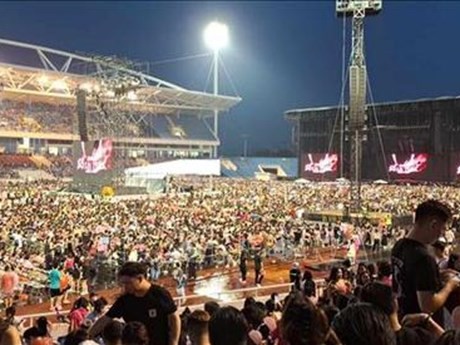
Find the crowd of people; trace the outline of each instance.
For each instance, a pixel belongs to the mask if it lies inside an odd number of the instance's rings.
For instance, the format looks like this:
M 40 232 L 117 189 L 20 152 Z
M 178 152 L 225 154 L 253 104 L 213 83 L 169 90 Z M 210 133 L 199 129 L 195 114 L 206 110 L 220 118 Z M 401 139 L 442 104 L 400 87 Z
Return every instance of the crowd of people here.
M 187 308 L 180 314 L 168 290 L 149 281 L 146 264 L 138 262 L 126 262 L 119 271 L 118 278 L 124 292 L 109 308 L 106 300 L 94 293 L 88 299 L 81 297 L 75 302 L 68 317 L 68 333 L 56 341 L 63 345 L 93 344 L 146 345 L 271 345 L 279 344 L 295 345 L 415 345 L 422 344 L 445 345 L 457 345 L 460 334 L 460 317 L 458 301 L 449 308 L 447 298 L 460 288 L 460 280 L 455 273 L 460 267 L 457 255 L 451 255 L 444 267 L 441 258 L 448 243 L 439 237 L 444 234 L 447 220 L 450 216 L 444 204 L 430 202 L 419 205 L 416 216 L 415 225 L 406 238 L 399 240 L 393 248 L 391 261 L 383 260 L 375 264 L 371 262 L 353 265 L 347 260 L 331 269 L 327 284 L 322 293 L 316 288 L 311 272 L 307 269 L 302 272 L 298 264 L 294 263 L 290 272 L 292 291 L 284 297 L 276 293 L 264 300 L 247 297 L 241 308 L 220 305 L 213 301 L 205 303 L 203 308 L 191 310 Z M 27 344 L 52 344 L 50 324 L 45 318 L 38 319 L 36 325 L 20 333 L 12 312 L 2 325 L 3 333 L 1 340 L 13 345 L 20 344 L 22 339 Z M 426 294 L 426 298 L 436 300 L 443 290 L 449 291 L 439 305 L 424 306 L 424 298 L 417 295 Z M 437 281 L 436 271 L 438 266 L 443 268 L 443 278 L 439 286 L 432 285 Z M 401 278 L 403 274 L 419 273 L 422 277 Z M 443 251 L 439 253 L 441 243 Z
M 75 104 L 65 103 L 59 104 L 33 100 L 26 101 L 22 101 L 10 99 L 2 99 L 0 103 L 0 130 L 33 132 L 38 133 L 73 133 L 76 125 L 75 113 L 77 113 L 77 109 Z M 117 132 L 122 133 L 127 136 L 152 136 L 151 123 L 139 121 L 130 121 L 131 116 L 141 118 L 145 115 L 145 112 L 129 110 L 130 116 L 128 116 L 125 109 L 119 109 L 113 106 L 109 107 L 105 107 L 94 103 L 89 103 L 87 109 L 87 125 L 90 136 L 98 137 L 107 135 L 107 127 L 117 126 L 104 118 L 108 114 L 112 116 L 121 114 L 124 123 L 123 128 L 117 128 Z
M 393 339 L 402 326 L 393 319 L 398 313 L 415 314 L 430 309 L 423 322 L 437 329 L 437 335 L 444 334 L 444 319 L 435 314 L 458 285 L 455 277 L 445 275 L 448 287 L 441 297 L 424 294 L 422 308 L 413 308 L 419 295 L 412 296 L 412 303 L 395 306 L 393 295 L 375 282 L 388 287 L 393 280 L 400 283 L 405 266 L 380 263 L 378 270 L 373 266 L 355 265 L 357 251 L 363 248 L 373 251 L 388 250 L 404 241 L 408 228 L 364 219 L 359 226 L 350 227 L 338 222 L 314 222 L 307 219 L 307 214 L 325 210 L 344 209 L 348 186 L 323 184 L 297 185 L 291 182 L 265 182 L 222 179 L 178 179 L 171 182 L 167 194 L 159 198 L 109 199 L 54 192 L 67 186 L 61 181 L 26 183 L 3 183 L 0 198 L 0 266 L 4 272 L 1 287 L 6 307 L 10 308 L 20 301 L 25 289 L 31 299 L 34 289 L 51 293 L 50 308 L 59 311 L 68 300 L 69 291 L 79 295 L 85 292 L 94 294 L 119 280 L 136 297 L 136 288 L 149 291 L 157 285 L 149 283 L 168 273 L 174 275 L 178 291 L 185 286 L 187 279 L 195 279 L 203 267 L 239 267 L 242 282 L 246 282 L 245 261 L 254 260 L 256 274 L 254 285 L 262 284 L 264 257 L 278 255 L 287 261 L 299 250 L 305 255 L 310 248 L 347 248 L 348 265 L 332 269 L 325 296 L 315 296 L 310 273 L 306 272 L 302 278 L 298 266 L 291 270 L 296 292 L 289 296 L 282 308 L 278 300 L 277 331 L 261 332 L 259 321 L 275 311 L 254 302 L 258 310 L 240 311 L 222 308 L 222 322 L 245 320 L 245 340 L 261 344 L 276 340 L 287 343 L 321 344 L 327 341 L 318 335 L 311 336 L 320 342 L 294 338 L 303 327 L 313 327 L 309 332 L 324 331 L 324 336 L 334 333 L 336 338 L 344 344 L 350 344 L 340 330 L 349 328 L 354 319 L 363 319 L 358 333 L 364 332 L 367 319 L 384 324 L 371 324 Z M 446 257 L 445 248 L 453 245 L 458 225 L 460 194 L 454 187 L 440 186 L 364 186 L 362 203 L 365 212 L 389 212 L 396 215 L 411 215 L 419 203 L 427 199 L 445 200 L 453 226 L 447 229 L 434 225 L 425 229 L 438 231 L 429 239 L 416 237 L 416 241 L 426 244 L 436 244 L 433 256 L 451 273 L 459 266 L 454 256 Z M 156 293 L 162 297 L 125 301 L 112 307 L 105 317 L 124 317 L 130 332 L 142 332 L 147 344 L 171 343 L 166 336 L 162 341 L 148 326 L 146 331 L 138 324 L 132 330 L 129 321 L 146 321 L 122 309 L 127 305 L 147 305 L 158 299 L 165 301 L 149 309 L 146 317 L 162 312 L 175 315 L 176 307 L 167 291 L 159 289 Z M 95 308 L 96 299 L 79 298 L 71 310 L 76 315 L 67 342 L 75 335 L 79 342 L 95 334 L 81 329 L 88 326 L 86 315 L 93 311 L 100 317 L 107 301 Z M 436 266 L 429 275 L 411 271 L 416 286 L 420 283 L 424 292 L 442 288 L 442 280 L 428 283 L 418 278 L 435 279 Z M 212 341 L 212 325 L 219 317 L 201 313 L 199 325 L 209 324 L 209 341 L 217 345 L 226 344 L 224 339 Z M 172 332 L 179 342 L 181 332 L 193 338 L 174 316 L 174 320 L 164 319 L 161 328 L 176 322 L 179 328 Z M 406 259 L 405 250 L 393 254 L 401 263 Z M 140 264 L 131 270 L 123 271 L 125 262 Z M 431 261 L 425 257 L 426 262 L 417 266 L 425 272 Z M 411 258 L 420 254 L 421 248 L 415 248 Z M 434 242 L 443 234 L 445 243 Z M 189 193 L 176 193 L 188 186 Z M 366 342 L 373 344 L 393 344 L 389 342 Z M 303 314 L 309 321 L 298 320 Z M 376 305 L 384 300 L 388 305 Z
M 286 259 L 293 259 L 296 254 L 305 255 L 308 249 L 326 247 L 349 248 L 350 258 L 354 262 L 357 250 L 365 246 L 371 250 L 389 249 L 393 242 L 405 235 L 405 227 L 367 222 L 350 230 L 339 223 L 311 222 L 304 215 L 318 210 L 317 203 L 325 209 L 334 208 L 343 201 L 346 187 L 324 185 L 300 186 L 290 183 L 223 180 L 213 180 L 211 187 L 208 180 L 186 181 L 174 181 L 169 194 L 158 199 L 146 198 L 113 201 L 77 195 L 50 193 L 65 187 L 64 183 L 58 181 L 26 184 L 6 183 L 0 203 L 0 249 L 3 265 L 9 264 L 21 276 L 35 283 L 29 290 L 46 281 L 46 273 L 56 264 L 59 271 L 70 280 L 69 286 L 78 293 L 81 288 L 91 291 L 113 284 L 115 272 L 119 264 L 127 260 L 145 262 L 149 267 L 149 275 L 154 279 L 176 272 L 184 272 L 190 280 L 196 278 L 202 268 L 219 266 L 226 267 L 239 267 L 243 275 L 245 258 L 256 261 L 270 255 L 277 255 Z M 410 213 L 413 203 L 429 194 L 440 199 L 448 195 L 453 210 L 460 200 L 452 187 L 405 187 L 383 186 L 363 188 L 364 196 L 372 191 L 373 197 L 363 198 L 364 206 L 373 211 L 394 211 L 401 214 Z M 193 183 L 192 193 L 174 193 L 182 185 Z M 401 203 L 397 208 L 388 201 L 397 196 Z M 447 233 L 452 238 L 452 230 Z
M 273 187 L 263 183 L 252 182 L 250 188 L 235 188 L 239 186 L 248 187 L 250 182 L 214 181 L 213 192 L 204 192 L 206 183 L 198 182 L 192 194 L 181 194 L 173 193 L 156 200 L 148 198 L 113 202 L 76 195 L 48 193 L 53 190 L 63 189 L 65 184 L 57 181 L 45 183 L 15 184 L 5 184 L 0 209 L 1 243 L 2 262 L 11 264 L 20 275 L 30 277 L 32 271 L 42 278 L 41 272 L 50 270 L 55 262 L 75 280 L 85 280 L 90 290 L 112 280 L 117 264 L 126 260 L 143 261 L 149 264 L 151 276 L 156 279 L 168 272 L 173 272 L 179 265 L 192 279 L 202 267 L 227 266 L 237 266 L 243 243 L 248 247 L 264 246 L 263 256 L 276 254 L 292 256 L 296 248 L 316 246 L 339 246 L 347 243 L 339 224 L 309 222 L 302 218 L 299 211 L 307 205 L 308 195 L 314 197 L 313 193 L 294 187 L 289 193 L 292 200 L 285 205 L 284 184 Z M 397 228 L 384 229 L 385 239 L 403 235 L 403 231 Z M 367 223 L 362 229 L 363 235 L 376 233 L 375 227 Z
M 72 133 L 72 123 L 74 107 L 64 104 L 53 104 L 41 102 L 26 102 L 14 100 L 4 99 L 0 102 L 0 129 L 33 132 L 69 133 Z

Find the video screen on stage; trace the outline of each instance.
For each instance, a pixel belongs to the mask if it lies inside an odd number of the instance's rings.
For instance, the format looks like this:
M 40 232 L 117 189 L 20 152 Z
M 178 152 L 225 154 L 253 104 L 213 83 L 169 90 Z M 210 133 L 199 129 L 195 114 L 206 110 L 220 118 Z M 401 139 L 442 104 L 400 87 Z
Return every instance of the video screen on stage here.
M 113 175 L 113 162 L 114 156 L 113 141 L 108 138 L 98 139 L 98 140 L 83 142 L 75 142 L 73 151 L 74 159 L 74 182 L 78 184 L 92 186 L 94 190 L 98 190 L 101 186 L 110 185 Z
M 428 154 L 424 153 L 413 153 L 409 155 L 400 155 L 393 153 L 391 155 L 391 159 L 389 163 L 388 172 L 391 174 L 402 176 L 413 175 L 423 173 L 428 167 L 428 162 L 429 158 Z
M 77 161 L 77 170 L 81 170 L 88 174 L 95 174 L 102 171 L 112 170 L 112 154 L 113 150 L 112 145 L 112 139 L 101 139 L 93 142 L 80 142 L 81 148 L 79 157 Z
M 337 154 L 333 153 L 305 153 L 302 158 L 302 173 L 303 177 L 316 180 L 321 179 L 327 180 L 330 179 L 335 179 L 337 176 L 339 165 L 339 158 Z

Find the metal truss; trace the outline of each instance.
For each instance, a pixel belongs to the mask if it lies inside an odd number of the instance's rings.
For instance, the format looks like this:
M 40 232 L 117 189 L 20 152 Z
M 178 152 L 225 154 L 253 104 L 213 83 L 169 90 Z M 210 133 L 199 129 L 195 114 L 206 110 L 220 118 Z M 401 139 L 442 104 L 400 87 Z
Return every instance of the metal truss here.
M 27 94 L 46 97 L 54 97 L 75 99 L 77 89 L 82 88 L 88 91 L 88 101 L 93 102 L 96 94 L 106 102 L 116 102 L 131 109 L 148 110 L 153 113 L 160 114 L 170 114 L 180 110 L 188 110 L 193 112 L 222 111 L 226 111 L 241 101 L 239 97 L 222 96 L 189 90 L 177 85 L 135 70 L 131 68 L 130 64 L 115 58 L 95 56 L 84 56 L 30 44 L 3 39 L 0 39 L 0 45 L 3 50 L 14 49 L 21 49 L 21 54 L 29 56 L 30 63 L 24 64 L 0 63 L 0 86 L 5 93 L 12 93 Z
M 361 187 L 362 153 L 362 144 L 366 122 L 366 100 L 367 80 L 364 50 L 364 20 L 367 13 L 372 14 L 376 14 L 381 10 L 382 4 L 382 0 L 336 0 L 336 10 L 339 15 L 352 15 L 352 43 L 351 60 L 349 68 L 349 90 L 350 96 L 348 118 L 348 124 L 350 147 L 350 163 L 349 168 L 350 190 L 350 203 L 349 212 L 357 213 L 361 211 Z

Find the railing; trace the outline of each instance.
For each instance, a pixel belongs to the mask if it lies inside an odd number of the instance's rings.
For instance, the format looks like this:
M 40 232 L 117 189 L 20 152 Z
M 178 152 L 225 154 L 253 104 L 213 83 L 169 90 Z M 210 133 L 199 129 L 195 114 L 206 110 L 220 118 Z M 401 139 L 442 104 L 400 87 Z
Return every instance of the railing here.
M 215 291 L 216 298 L 212 292 L 208 295 L 202 294 L 187 295 L 183 297 L 176 297 L 172 298 L 178 303 L 181 300 L 186 302 L 195 299 L 202 299 L 199 303 L 192 304 L 184 303 L 179 308 L 180 313 L 184 308 L 188 307 L 191 309 L 203 308 L 204 303 L 212 300 L 220 302 L 226 305 L 240 305 L 246 298 L 251 297 L 257 298 L 269 296 L 271 293 L 276 292 L 283 296 L 289 292 L 293 284 L 291 283 L 285 283 L 281 284 L 276 284 L 257 287 L 252 287 L 222 291 Z M 51 318 L 57 318 L 57 312 L 44 312 L 40 313 L 23 315 L 19 315 L 19 318 L 24 319 L 23 326 L 24 328 L 31 327 L 36 319 L 43 316 Z M 323 292 L 325 285 L 324 279 L 315 280 L 317 292 L 316 296 L 320 296 Z M 239 296 L 243 295 L 242 298 L 231 299 L 227 300 L 222 297 L 227 295 L 234 295 Z M 59 312 L 59 315 L 66 316 L 70 310 L 64 310 Z M 49 320 L 53 323 L 54 320 Z

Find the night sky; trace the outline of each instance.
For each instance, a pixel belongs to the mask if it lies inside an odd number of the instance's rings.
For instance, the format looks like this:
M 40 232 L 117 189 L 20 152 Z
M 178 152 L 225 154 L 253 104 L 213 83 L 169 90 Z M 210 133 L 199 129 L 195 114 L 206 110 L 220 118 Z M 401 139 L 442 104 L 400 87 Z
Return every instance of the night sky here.
M 154 62 L 207 53 L 202 37 L 202 31 L 209 22 L 216 19 L 227 24 L 230 31 L 230 45 L 221 53 L 225 66 L 243 102 L 221 118 L 222 153 L 228 155 L 242 154 L 242 134 L 249 135 L 249 151 L 289 148 L 291 140 L 290 126 L 283 118 L 283 112 L 289 109 L 338 104 L 340 98 L 342 53 L 342 19 L 336 18 L 334 1 L 302 2 L 142 2 L 0 2 L 0 37 L 42 45 L 73 52 L 123 56 L 133 60 Z M 378 16 L 368 18 L 365 31 L 367 62 L 375 102 L 455 95 L 460 95 L 460 20 L 460 2 L 400 1 L 384 1 L 383 10 Z M 204 91 L 212 58 L 208 56 L 189 60 L 151 65 L 151 73 L 158 77 L 194 90 Z M 221 91 L 233 95 L 231 84 L 222 71 Z M 348 31 L 347 60 L 351 50 Z

